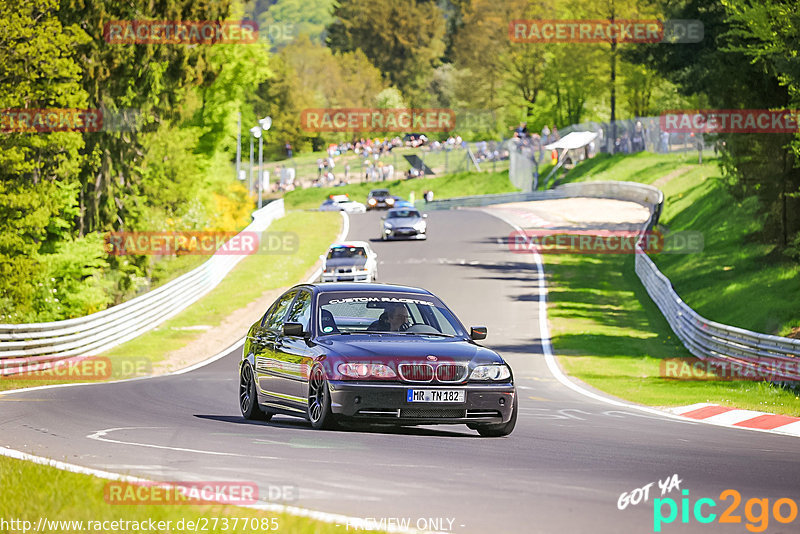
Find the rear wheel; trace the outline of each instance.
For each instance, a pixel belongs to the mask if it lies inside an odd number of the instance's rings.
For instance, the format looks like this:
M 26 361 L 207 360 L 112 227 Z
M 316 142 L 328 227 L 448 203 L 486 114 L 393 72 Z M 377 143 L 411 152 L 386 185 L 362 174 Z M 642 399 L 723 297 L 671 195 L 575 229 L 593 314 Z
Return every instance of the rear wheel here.
M 309 379 L 308 404 L 308 417 L 314 429 L 330 429 L 335 428 L 336 424 L 335 417 L 331 409 L 331 397 L 324 371 L 321 366 L 317 366 L 312 369 Z
M 517 418 L 518 406 L 517 395 L 515 395 L 512 407 L 512 414 L 510 420 L 506 423 L 492 424 L 470 425 L 470 427 L 476 430 L 482 437 L 501 437 L 509 435 L 514 430 Z
M 270 411 L 266 413 L 259 408 L 254 374 L 249 363 L 245 363 L 242 367 L 240 378 L 239 397 L 240 410 L 245 419 L 269 421 L 273 415 Z

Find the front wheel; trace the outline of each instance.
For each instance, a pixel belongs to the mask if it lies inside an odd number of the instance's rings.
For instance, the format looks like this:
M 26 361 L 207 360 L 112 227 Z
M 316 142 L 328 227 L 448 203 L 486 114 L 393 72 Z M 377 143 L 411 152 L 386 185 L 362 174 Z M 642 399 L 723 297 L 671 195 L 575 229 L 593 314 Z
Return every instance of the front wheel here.
M 254 374 L 249 363 L 245 363 L 242 367 L 240 377 L 239 398 L 240 410 L 245 419 L 250 420 L 256 420 L 269 421 L 273 414 L 270 412 L 266 413 L 259 408 Z
M 483 437 L 501 437 L 509 435 L 514 430 L 517 418 L 518 406 L 517 395 L 515 395 L 512 407 L 512 414 L 510 419 L 507 423 L 475 425 L 470 427 L 475 429 Z
M 331 397 L 324 371 L 321 366 L 317 366 L 312 369 L 309 379 L 308 402 L 308 417 L 314 429 L 330 429 L 335 428 L 336 424 L 335 417 L 331 409 Z

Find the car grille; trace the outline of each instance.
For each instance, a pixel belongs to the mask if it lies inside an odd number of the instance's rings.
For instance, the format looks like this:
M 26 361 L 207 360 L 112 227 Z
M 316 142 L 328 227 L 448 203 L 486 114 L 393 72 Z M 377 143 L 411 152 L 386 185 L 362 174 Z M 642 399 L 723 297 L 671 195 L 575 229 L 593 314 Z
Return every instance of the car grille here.
M 433 380 L 434 374 L 433 367 L 429 364 L 400 364 L 399 369 L 400 375 L 403 380 L 414 382 L 429 382 Z
M 402 364 L 398 365 L 401 378 L 406 381 L 413 382 L 432 382 L 435 376 L 436 382 L 449 383 L 457 383 L 465 380 L 468 372 L 467 366 L 462 364 L 438 364 L 435 369 L 431 364 Z
M 439 364 L 436 369 L 436 379 L 440 382 L 460 382 L 465 379 L 468 370 L 465 365 L 453 364 Z
M 466 410 L 462 409 L 444 408 L 409 408 L 400 410 L 400 418 L 464 418 L 466 414 Z

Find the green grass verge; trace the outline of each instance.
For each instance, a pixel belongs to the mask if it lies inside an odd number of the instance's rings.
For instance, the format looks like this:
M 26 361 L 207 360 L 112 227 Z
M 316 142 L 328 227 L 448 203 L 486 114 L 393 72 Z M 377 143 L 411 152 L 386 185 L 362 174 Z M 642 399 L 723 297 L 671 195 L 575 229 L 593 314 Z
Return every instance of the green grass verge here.
M 339 187 L 321 188 L 308 188 L 287 193 L 284 198 L 287 209 L 316 209 L 330 194 L 348 194 L 352 200 L 364 203 L 370 190 L 381 188 L 389 189 L 392 194 L 408 199 L 411 192 L 415 192 L 415 200 L 422 200 L 422 192 L 429 189 L 433 191 L 435 200 L 463 196 L 512 192 L 517 191 L 510 182 L 507 171 L 492 173 L 464 172 L 435 178 L 404 180 L 389 180 L 382 182 L 372 182 L 353 184 Z
M 688 381 L 662 378 L 661 364 L 665 358 L 690 357 L 646 292 L 634 271 L 634 257 L 630 255 L 599 255 L 587 256 L 547 255 L 544 259 L 549 280 L 550 305 L 548 311 L 554 349 L 565 371 L 596 388 L 629 401 L 656 406 L 677 406 L 705 402 L 790 415 L 800 415 L 800 394 L 766 383 L 717 381 Z
M 642 152 L 631 155 L 619 154 L 613 155 L 602 153 L 591 159 L 584 161 L 568 172 L 560 184 L 584 181 L 632 181 L 649 184 L 673 171 L 688 165 L 697 165 L 697 152 L 662 154 Z M 717 167 L 714 163 L 708 161 L 713 152 L 707 151 L 704 155 L 705 167 Z
M 104 352 L 102 356 L 110 359 L 114 370 L 111 379 L 131 376 L 131 372 L 163 359 L 168 352 L 181 348 L 199 336 L 202 332 L 186 328 L 197 327 L 217 327 L 232 312 L 245 306 L 266 291 L 298 283 L 338 234 L 341 227 L 341 218 L 338 213 L 324 212 L 289 212 L 285 217 L 275 221 L 269 227 L 270 232 L 294 232 L 298 238 L 298 250 L 291 254 L 256 254 L 244 258 L 216 288 L 182 312 L 150 331 L 130 341 Z M 71 382 L 67 380 L 0 378 L 0 391 L 55 383 Z
M 47 532 L 78 532 L 82 530 L 63 523 L 59 526 L 53 523 L 61 521 L 83 521 L 84 531 L 91 531 L 88 523 L 118 521 L 140 522 L 148 526 L 140 530 L 127 523 L 127 528 L 118 528 L 117 532 L 189 532 L 195 529 L 184 526 L 191 520 L 201 529 L 205 525 L 210 533 L 253 532 L 276 532 L 322 534 L 346 532 L 346 525 L 338 526 L 306 518 L 297 517 L 282 513 L 269 513 L 228 505 L 119 505 L 107 503 L 104 498 L 104 488 L 109 481 L 86 475 L 78 474 L 11 458 L 0 457 L 0 519 L 7 522 L 13 520 L 30 521 L 29 532 L 35 529 L 40 518 L 45 518 L 51 522 L 50 528 L 42 528 Z M 251 525 L 251 519 L 272 527 L 273 530 L 242 528 L 245 518 Z M 13 523 L 0 528 L 4 532 L 23 532 L 22 527 L 14 528 Z M 151 520 L 156 526 L 161 520 L 163 528 L 148 530 Z M 111 531 L 111 523 L 95 531 Z M 228 529 L 224 529 L 223 518 L 227 518 Z M 175 528 L 182 519 L 184 528 Z M 235 519 L 239 519 L 237 528 L 233 529 Z
M 634 256 L 602 255 L 544 256 L 550 283 L 551 304 L 549 311 L 555 350 L 566 371 L 593 386 L 621 398 L 650 405 L 673 406 L 705 402 L 791 415 L 800 415 L 800 392 L 763 383 L 712 381 L 680 381 L 661 378 L 660 365 L 664 358 L 690 357 L 646 292 L 634 271 Z M 800 293 L 800 267 L 775 253 L 774 248 L 757 242 L 760 220 L 757 206 L 750 202 L 736 203 L 725 190 L 716 161 L 706 158 L 703 165 L 696 164 L 696 156 L 644 154 L 629 156 L 602 156 L 577 167 L 567 177 L 567 181 L 594 180 L 618 180 L 650 183 L 667 176 L 657 184 L 667 196 L 661 220 L 671 232 L 691 230 L 704 232 L 704 252 L 696 254 L 661 254 L 651 256 L 685 302 L 708 319 L 753 330 L 784 335 L 800 324 L 800 312 L 791 296 Z

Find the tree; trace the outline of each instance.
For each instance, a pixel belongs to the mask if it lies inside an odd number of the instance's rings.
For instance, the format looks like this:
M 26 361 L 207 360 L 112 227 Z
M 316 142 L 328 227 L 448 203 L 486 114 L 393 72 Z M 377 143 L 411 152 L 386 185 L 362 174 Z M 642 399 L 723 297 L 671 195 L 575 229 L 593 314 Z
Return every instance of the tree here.
M 342 52 L 351 52 L 360 49 L 374 66 L 378 68 L 386 80 L 402 91 L 408 101 L 414 106 L 426 105 L 428 98 L 426 90 L 433 76 L 433 71 L 440 62 L 445 49 L 444 40 L 445 24 L 442 12 L 435 2 L 427 0 L 342 0 L 334 12 L 336 20 L 329 28 L 327 41 L 331 49 Z
M 646 63 L 674 83 L 684 95 L 702 95 L 713 109 L 797 109 L 800 80 L 796 50 L 800 32 L 797 2 L 774 0 L 755 2 L 747 0 L 730 0 L 710 4 L 701 0 L 685 0 L 676 4 L 665 3 L 665 18 L 702 20 L 704 24 L 704 39 L 698 43 L 675 46 L 640 45 L 628 51 L 631 60 Z M 721 161 L 729 189 L 737 198 L 756 197 L 764 209 L 764 238 L 786 248 L 788 253 L 800 258 L 800 183 L 797 134 L 763 133 L 722 133 L 717 136 L 719 146 L 723 148 Z
M 12 131 L 0 134 L 0 309 L 4 310 L 0 322 L 14 322 L 32 311 L 38 286 L 42 282 L 45 270 L 39 259 L 39 253 L 70 234 L 70 219 L 74 212 L 75 175 L 82 162 L 79 152 L 83 145 L 81 134 L 74 132 L 59 132 L 53 133 L 14 131 L 4 111 L 3 124 Z M 82 30 L 75 25 L 64 25 L 57 19 L 57 0 L 31 0 L 22 4 L 8 0 L 0 0 L 0 109 L 86 108 L 87 96 L 80 84 L 80 68 L 71 51 L 88 40 Z

